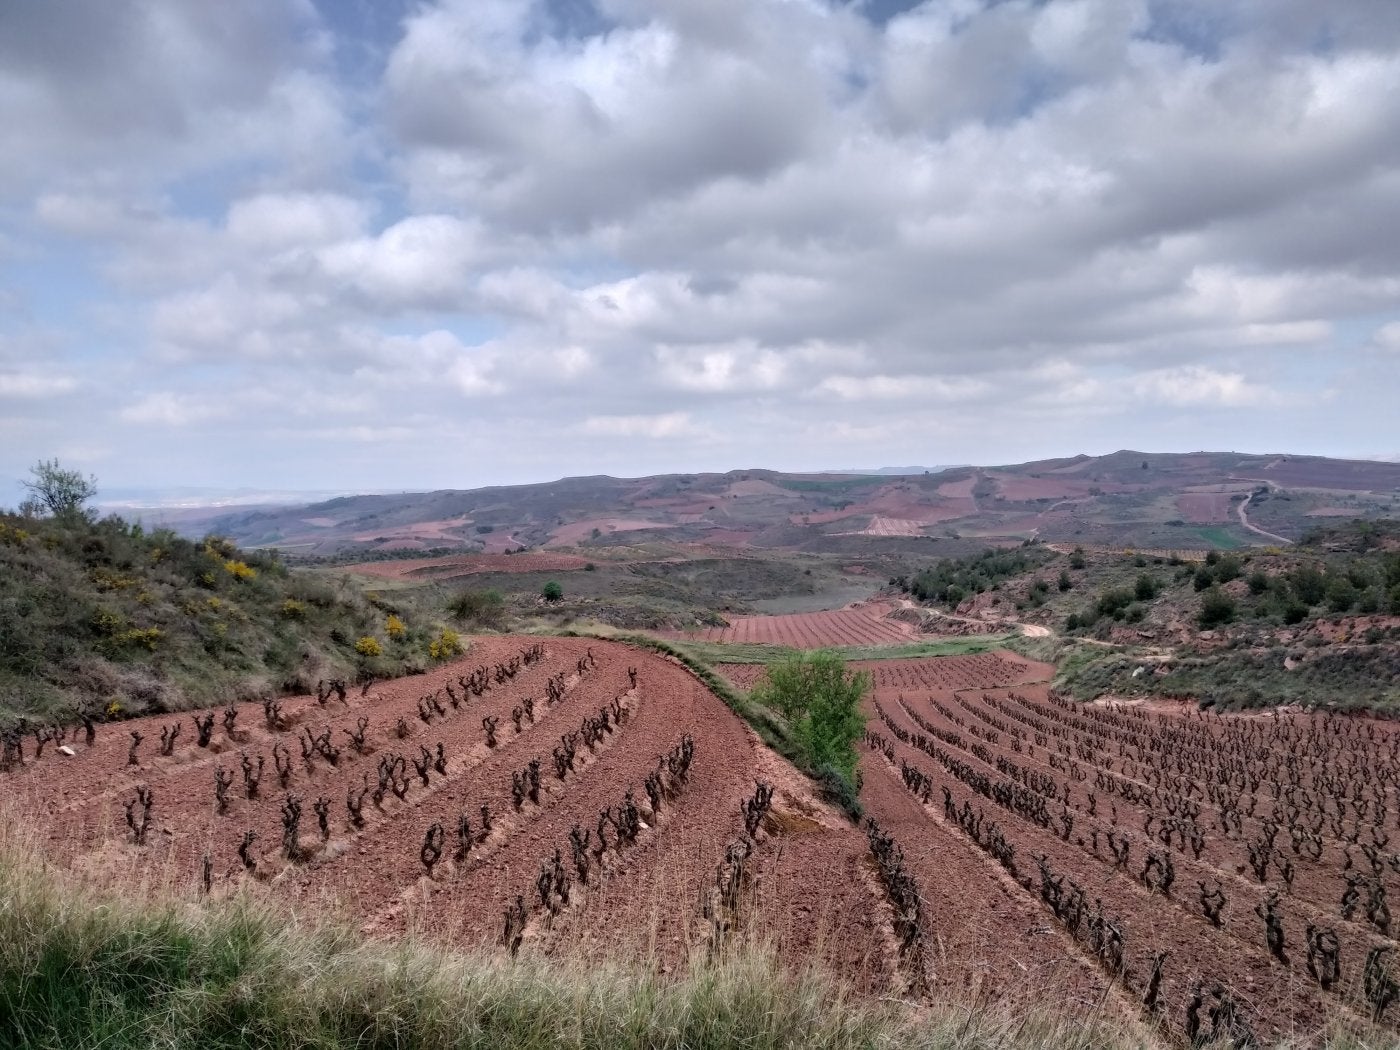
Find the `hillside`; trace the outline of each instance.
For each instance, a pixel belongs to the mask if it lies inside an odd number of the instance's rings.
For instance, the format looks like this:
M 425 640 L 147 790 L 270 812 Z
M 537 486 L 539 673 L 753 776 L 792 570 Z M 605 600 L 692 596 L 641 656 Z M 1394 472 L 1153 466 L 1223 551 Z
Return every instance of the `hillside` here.
M 81 516 L 42 519 L 0 513 L 0 724 L 19 716 L 70 720 L 79 709 L 124 716 L 312 689 L 322 679 L 385 675 L 423 667 L 431 660 L 427 647 L 438 637 L 436 623 L 408 603 L 392 604 L 358 587 L 353 581 L 291 570 L 272 552 L 243 553 L 220 538 L 192 542 L 164 529 L 149 533 L 114 516 L 95 523 Z M 388 627 L 392 614 L 398 614 L 404 629 Z
M 1031 624 L 1060 640 L 1061 682 L 1085 699 L 1102 695 L 1183 697 L 1227 707 L 1258 707 L 1285 704 L 1388 710 L 1400 709 L 1400 524 L 1356 522 L 1319 528 L 1295 546 L 1199 554 L 1040 545 L 932 564 L 924 571 L 896 581 L 911 597 L 959 617 Z
M 246 545 L 316 556 L 431 550 L 500 553 L 525 547 L 578 548 L 656 542 L 819 552 L 912 549 L 934 537 L 1023 540 L 1190 550 L 1227 549 L 1298 540 L 1309 528 L 1333 518 L 1392 518 L 1400 516 L 1400 464 L 1293 456 L 1226 453 L 1152 454 L 1122 451 L 1099 457 L 1080 456 L 1004 466 L 964 467 L 902 476 L 795 474 L 760 469 L 624 479 L 603 476 L 572 478 L 544 484 L 340 498 L 304 506 L 245 510 L 198 523 Z

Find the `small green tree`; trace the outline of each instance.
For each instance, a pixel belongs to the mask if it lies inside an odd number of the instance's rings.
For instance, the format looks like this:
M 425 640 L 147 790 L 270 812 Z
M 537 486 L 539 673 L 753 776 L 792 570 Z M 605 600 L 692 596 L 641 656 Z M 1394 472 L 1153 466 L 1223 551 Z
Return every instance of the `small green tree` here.
M 1140 601 L 1149 601 L 1156 597 L 1158 589 L 1155 579 L 1147 573 L 1143 573 L 1138 576 L 1135 584 L 1134 597 Z
M 1070 576 L 1067 570 L 1061 570 L 1058 580 L 1058 589 L 1062 592 L 1066 592 L 1072 589 L 1073 584 Z
M 548 602 L 553 603 L 562 600 L 564 592 L 562 586 L 556 581 L 551 580 L 544 585 L 541 592 L 543 598 Z
M 865 721 L 859 706 L 871 683 L 869 675 L 863 672 L 848 671 L 843 660 L 829 650 L 794 655 L 771 665 L 751 692 L 755 700 L 780 712 L 790 723 L 811 767 L 818 770 L 829 767 L 839 772 L 849 785 L 855 783 L 857 755 L 855 745 L 864 731 Z
M 1211 587 L 1204 593 L 1198 623 L 1202 629 L 1208 629 L 1231 622 L 1235 618 L 1236 608 L 1234 600 L 1227 594 L 1216 587 Z
M 22 510 L 46 512 L 56 517 L 69 517 L 83 514 L 83 505 L 98 493 L 95 475 L 84 479 L 80 472 L 61 468 L 58 459 L 50 461 L 41 461 L 30 469 L 34 479 L 21 484 L 32 494 Z

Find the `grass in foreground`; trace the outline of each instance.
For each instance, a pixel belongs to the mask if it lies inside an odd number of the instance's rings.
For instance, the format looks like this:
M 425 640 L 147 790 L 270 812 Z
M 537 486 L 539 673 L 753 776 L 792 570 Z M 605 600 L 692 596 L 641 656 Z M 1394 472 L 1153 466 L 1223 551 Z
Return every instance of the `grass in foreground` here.
M 449 952 L 414 940 L 376 941 L 330 926 L 298 921 L 252 892 L 209 903 L 82 886 L 23 850 L 0 845 L 0 1046 L 36 1048 L 234 1047 L 597 1048 L 832 1048 L 1113 1047 L 1154 1045 L 1095 1009 L 1075 1017 L 949 1005 L 916 1011 L 899 1003 L 855 1003 L 836 983 L 816 973 L 784 971 L 770 954 L 743 949 L 676 979 L 590 960 L 574 962 Z

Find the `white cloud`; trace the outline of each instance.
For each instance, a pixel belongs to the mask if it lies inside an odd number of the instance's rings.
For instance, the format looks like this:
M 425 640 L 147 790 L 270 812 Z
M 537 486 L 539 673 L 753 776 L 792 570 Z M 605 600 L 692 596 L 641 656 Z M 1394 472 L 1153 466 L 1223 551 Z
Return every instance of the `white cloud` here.
M 1221 371 L 1205 366 L 1185 366 L 1177 368 L 1149 371 L 1133 377 L 1127 385 L 1137 397 L 1146 402 L 1158 401 L 1174 407 L 1219 407 L 1240 408 L 1267 404 L 1278 400 L 1277 393 L 1264 386 L 1249 382 L 1242 373 Z
M 1372 339 L 1373 344 L 1378 348 L 1387 351 L 1395 352 L 1400 351 L 1400 321 L 1394 321 L 1384 325 L 1376 331 Z
M 473 469 L 617 472 L 762 452 L 814 465 L 849 462 L 849 447 L 892 448 L 888 459 L 1009 459 L 1095 448 L 1181 444 L 1181 418 L 1202 429 L 1187 445 L 1329 442 L 1354 453 L 1387 421 L 1385 354 L 1400 349 L 1400 242 L 1379 218 L 1400 207 L 1400 7 L 1346 0 L 925 2 L 881 24 L 834 0 L 598 0 L 588 22 L 554 0 L 423 0 L 397 21 L 378 5 L 338 5 L 331 20 L 306 0 L 205 6 L 158 0 L 136 8 L 74 0 L 63 18 L 41 4 L 16 13 L 0 41 L 0 295 L 0 385 L 30 461 L 56 441 L 121 440 L 122 427 L 179 426 L 190 450 L 211 451 L 213 422 L 276 430 L 285 469 L 324 470 L 336 442 L 361 433 L 404 448 L 473 447 Z M 400 484 L 402 464 L 387 453 L 356 485 Z M 139 391 L 129 405 L 107 410 L 85 399 L 101 389 Z M 669 462 L 647 460 L 640 437 L 659 437 Z
M 78 385 L 76 378 L 70 375 L 50 373 L 34 370 L 8 371 L 0 368 L 0 398 L 20 400 L 35 400 L 51 398 L 74 391 Z
M 921 401 L 962 402 L 984 398 L 995 389 L 987 380 L 969 377 L 952 377 L 905 375 L 899 376 L 879 375 L 863 377 L 838 375 L 827 377 L 817 386 L 819 392 L 832 394 L 843 400 L 893 400 L 916 399 Z
M 363 202 L 338 194 L 323 193 L 260 194 L 236 201 L 228 209 L 227 230 L 233 240 L 254 249 L 265 250 L 294 247 L 307 247 L 353 238 L 360 234 L 368 221 L 368 209 Z
M 490 254 L 478 225 L 447 215 L 434 214 L 409 217 L 372 236 L 329 245 L 318 253 L 319 262 L 329 283 L 352 288 L 368 298 L 370 307 L 388 311 L 405 306 L 414 306 L 463 309 L 472 307 L 471 281 L 475 268 Z
M 180 428 L 227 418 L 230 410 L 225 406 L 213 405 L 203 399 L 169 391 L 162 391 L 149 394 L 122 408 L 118 414 L 123 422 L 140 425 Z
M 584 434 L 620 438 L 648 438 L 653 439 L 691 437 L 700 433 L 687 412 L 676 412 L 653 415 L 603 416 L 592 416 L 585 419 L 580 429 Z

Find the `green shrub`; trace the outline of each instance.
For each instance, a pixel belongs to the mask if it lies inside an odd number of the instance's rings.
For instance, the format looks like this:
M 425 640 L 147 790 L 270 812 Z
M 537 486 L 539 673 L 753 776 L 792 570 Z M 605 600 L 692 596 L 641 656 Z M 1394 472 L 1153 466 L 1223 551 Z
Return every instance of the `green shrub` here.
M 1119 619 L 1134 600 L 1134 593 L 1125 589 L 1111 589 L 1101 593 L 1096 604 L 1096 610 L 1099 615 Z
M 868 673 L 849 671 L 840 657 L 828 650 L 799 653 L 770 665 L 765 675 L 752 690 L 754 700 L 778 711 L 787 719 L 804 751 L 809 765 L 815 769 L 834 768 L 851 784 L 855 783 L 857 756 L 855 745 L 865 730 L 865 720 L 860 710 L 860 704 L 871 683 Z
M 545 583 L 541 591 L 541 595 L 545 601 L 552 603 L 562 600 L 564 594 L 562 586 L 556 581 L 551 580 Z
M 1204 595 L 1198 619 L 1201 629 L 1208 629 L 1229 623 L 1234 619 L 1236 612 L 1235 602 L 1225 593 L 1212 586 Z
M 447 605 L 447 610 L 454 618 L 465 623 L 483 626 L 494 626 L 498 624 L 505 610 L 505 599 L 500 591 L 492 589 L 478 591 L 466 590 L 455 596 Z

